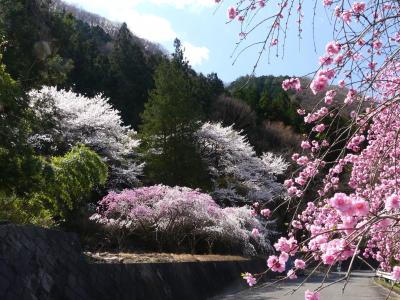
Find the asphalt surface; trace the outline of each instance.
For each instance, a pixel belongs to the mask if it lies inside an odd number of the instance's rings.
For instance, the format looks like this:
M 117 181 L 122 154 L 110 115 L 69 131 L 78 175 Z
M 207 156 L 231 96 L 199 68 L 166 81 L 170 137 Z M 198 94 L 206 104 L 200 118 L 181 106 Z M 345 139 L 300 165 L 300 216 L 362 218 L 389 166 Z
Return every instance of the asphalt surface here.
M 292 292 L 306 277 L 301 277 L 297 279 L 276 284 L 265 283 L 239 292 L 226 293 L 223 295 L 213 298 L 213 300 L 236 300 L 240 299 L 253 300 L 273 300 L 277 299 L 288 300 L 304 300 L 304 293 L 306 289 L 313 290 L 320 286 L 323 276 L 321 275 L 316 275 L 309 278 L 308 282 L 301 287 L 292 295 Z M 343 282 L 332 285 L 326 288 L 321 291 L 321 300 L 359 300 L 357 299 L 383 300 L 387 299 L 394 300 L 400 300 L 396 295 L 392 295 L 388 298 L 389 292 L 388 290 L 374 283 L 373 277 L 374 273 L 361 271 L 352 273 L 351 279 L 342 295 Z M 330 274 L 326 282 L 326 285 L 344 276 L 344 273 Z

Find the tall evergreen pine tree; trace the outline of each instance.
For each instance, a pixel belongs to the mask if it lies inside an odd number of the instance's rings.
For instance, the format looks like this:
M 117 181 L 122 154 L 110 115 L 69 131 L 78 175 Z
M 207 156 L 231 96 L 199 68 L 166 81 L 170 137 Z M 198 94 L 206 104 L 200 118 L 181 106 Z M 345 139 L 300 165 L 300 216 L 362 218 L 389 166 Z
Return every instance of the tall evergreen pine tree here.
M 184 54 L 180 42 L 176 39 L 174 53 L 171 61 L 165 61 L 158 67 L 155 73 L 155 89 L 151 91 L 149 100 L 143 113 L 143 124 L 141 128 L 141 133 L 146 154 L 147 162 L 146 172 L 152 183 L 162 183 L 170 185 L 176 185 L 207 188 L 209 184 L 208 177 L 194 142 L 194 133 L 199 127 L 203 113 L 201 108 L 201 104 L 197 101 L 193 92 L 194 81 L 189 64 L 184 58 Z

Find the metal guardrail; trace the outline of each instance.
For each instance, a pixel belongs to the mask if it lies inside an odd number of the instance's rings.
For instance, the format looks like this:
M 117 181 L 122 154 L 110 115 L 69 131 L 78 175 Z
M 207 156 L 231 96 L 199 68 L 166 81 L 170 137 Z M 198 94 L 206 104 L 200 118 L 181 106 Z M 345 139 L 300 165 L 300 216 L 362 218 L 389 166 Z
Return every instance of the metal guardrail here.
M 382 272 L 384 271 L 377 270 L 376 272 L 376 276 L 382 278 L 389 279 L 387 280 L 395 281 L 391 273 L 387 272 Z

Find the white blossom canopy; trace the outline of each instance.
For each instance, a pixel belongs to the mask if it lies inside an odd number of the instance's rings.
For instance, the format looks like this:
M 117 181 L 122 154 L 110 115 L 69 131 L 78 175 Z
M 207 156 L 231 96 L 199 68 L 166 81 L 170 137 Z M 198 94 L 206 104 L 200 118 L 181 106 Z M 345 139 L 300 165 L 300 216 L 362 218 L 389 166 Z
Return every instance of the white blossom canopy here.
M 257 201 L 264 202 L 269 202 L 283 195 L 285 190 L 282 185 L 276 181 L 276 175 L 282 174 L 288 168 L 288 164 L 282 157 L 269 153 L 265 153 L 260 157 L 256 156 L 256 153 L 243 134 L 233 129 L 233 126 L 224 127 L 219 123 L 215 123 L 205 122 L 196 134 L 200 147 L 200 151 L 203 158 L 207 163 L 214 182 L 215 188 L 213 195 L 214 199 L 220 202 L 227 200 L 233 204 L 249 203 Z
M 78 143 L 85 144 L 102 156 L 109 166 L 110 176 L 108 183 L 108 188 L 115 188 L 119 186 L 131 186 L 137 184 L 144 165 L 138 162 L 136 150 L 141 141 L 136 137 L 136 132 L 129 127 L 123 125 L 118 111 L 113 109 L 107 98 L 100 95 L 90 98 L 75 93 L 71 91 L 59 90 L 55 87 L 44 87 L 39 90 L 32 90 L 29 94 L 31 107 L 38 118 L 45 121 L 51 117 L 56 126 L 46 129 L 42 132 L 37 132 L 29 138 L 31 143 L 40 148 L 45 143 L 51 142 L 53 150 L 57 151 L 58 147 L 71 147 Z

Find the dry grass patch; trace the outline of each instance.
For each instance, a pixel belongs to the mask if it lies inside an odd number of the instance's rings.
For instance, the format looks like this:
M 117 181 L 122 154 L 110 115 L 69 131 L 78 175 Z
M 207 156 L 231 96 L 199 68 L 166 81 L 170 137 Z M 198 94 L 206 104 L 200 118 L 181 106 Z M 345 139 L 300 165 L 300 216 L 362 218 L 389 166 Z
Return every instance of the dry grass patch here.
M 91 252 L 84 252 L 91 262 L 123 263 L 164 263 L 187 262 L 205 262 L 228 261 L 244 261 L 249 259 L 241 256 L 225 255 L 202 255 L 184 254 L 162 253 L 127 253 L 119 252 L 121 253 L 99 252 L 95 253 Z

